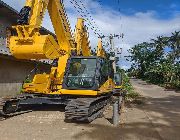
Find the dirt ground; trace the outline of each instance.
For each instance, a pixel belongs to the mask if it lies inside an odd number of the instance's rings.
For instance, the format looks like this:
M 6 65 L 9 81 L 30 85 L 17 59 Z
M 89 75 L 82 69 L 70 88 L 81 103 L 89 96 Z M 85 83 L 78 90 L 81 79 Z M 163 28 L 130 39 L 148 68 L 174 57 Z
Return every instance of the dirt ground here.
M 144 103 L 139 105 L 132 104 L 128 105 L 124 108 L 120 118 L 120 124 L 118 127 L 114 127 L 111 122 L 112 112 L 112 107 L 109 107 L 105 112 L 103 118 L 99 118 L 89 124 L 84 124 L 68 123 L 64 122 L 64 108 L 62 107 L 47 106 L 37 107 L 30 111 L 23 114 L 12 117 L 5 120 L 0 120 L 0 140 L 62 140 L 116 140 L 157 140 L 162 139 L 173 140 L 180 139 L 180 93 L 172 91 L 166 91 L 162 88 L 154 85 L 150 85 L 140 80 L 132 79 L 131 81 L 133 85 L 136 89 L 144 98 Z

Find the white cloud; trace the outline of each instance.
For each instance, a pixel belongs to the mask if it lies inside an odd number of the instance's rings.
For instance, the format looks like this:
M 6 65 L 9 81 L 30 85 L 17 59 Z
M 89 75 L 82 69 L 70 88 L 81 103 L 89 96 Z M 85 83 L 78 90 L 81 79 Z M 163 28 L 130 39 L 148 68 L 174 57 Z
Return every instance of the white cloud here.
M 99 27 L 103 33 L 103 34 L 108 35 L 112 33 L 114 34 L 114 33 L 118 34 L 123 32 L 125 35 L 123 40 L 124 41 L 115 39 L 115 45 L 118 46 L 123 47 L 123 53 L 121 58 L 120 65 L 125 68 L 129 67 L 130 63 L 126 61 L 124 57 L 122 56 L 128 55 L 128 54 L 127 50 L 137 43 L 142 43 L 140 42 L 148 41 L 152 38 L 155 38 L 160 35 L 168 35 L 172 32 L 176 30 L 180 30 L 180 15 L 178 14 L 171 19 L 165 20 L 156 18 L 157 13 L 155 11 L 139 12 L 133 14 L 135 15 L 125 15 L 121 13 L 121 14 L 107 7 L 101 7 L 98 2 L 97 2 L 90 0 L 82 0 L 86 8 L 93 13 L 92 16 Z M 67 12 L 72 28 L 76 27 L 75 26 L 76 21 L 80 14 L 76 12 L 75 8 L 73 6 L 69 1 L 65 0 L 65 7 L 67 8 Z M 18 10 L 24 5 L 25 0 L 2 0 L 14 8 Z M 51 31 L 53 31 L 53 29 L 49 18 L 47 14 L 46 14 L 43 22 L 43 26 Z M 94 48 L 95 47 L 97 43 L 97 38 L 90 29 L 90 38 L 91 44 Z

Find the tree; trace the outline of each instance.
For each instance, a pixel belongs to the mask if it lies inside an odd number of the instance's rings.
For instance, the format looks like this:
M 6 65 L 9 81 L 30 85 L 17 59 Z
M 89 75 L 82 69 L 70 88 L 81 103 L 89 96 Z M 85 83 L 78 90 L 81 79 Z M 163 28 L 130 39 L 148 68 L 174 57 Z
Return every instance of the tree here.
M 180 63 L 179 65 L 180 59 L 180 31 L 175 31 L 170 37 L 164 36 L 159 36 L 155 39 L 151 39 L 151 42 L 144 42 L 136 45 L 132 48 L 129 51 L 131 55 L 129 57 L 132 64 L 131 68 L 129 70 L 130 73 L 139 78 L 142 78 L 149 81 L 153 83 L 167 85 L 167 82 L 170 87 L 175 87 L 180 88 Z

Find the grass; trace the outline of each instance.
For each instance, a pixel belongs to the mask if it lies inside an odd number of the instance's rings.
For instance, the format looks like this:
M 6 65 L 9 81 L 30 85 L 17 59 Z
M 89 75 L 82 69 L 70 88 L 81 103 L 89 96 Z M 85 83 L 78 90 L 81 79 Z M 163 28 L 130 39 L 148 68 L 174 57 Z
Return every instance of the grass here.
M 127 91 L 127 93 L 125 97 L 125 101 L 130 103 L 141 104 L 142 102 L 142 100 L 140 100 L 140 94 L 134 90 L 134 89 L 131 83 L 130 82 L 130 78 L 125 74 L 123 74 L 123 89 Z

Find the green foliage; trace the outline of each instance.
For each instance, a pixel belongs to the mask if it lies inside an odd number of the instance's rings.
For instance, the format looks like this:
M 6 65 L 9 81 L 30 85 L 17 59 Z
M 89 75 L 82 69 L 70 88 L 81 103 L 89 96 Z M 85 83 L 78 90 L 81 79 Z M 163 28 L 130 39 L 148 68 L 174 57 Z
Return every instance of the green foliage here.
M 24 92 L 23 88 L 23 84 L 26 83 L 31 83 L 32 81 L 28 76 L 24 81 L 21 88 L 20 89 L 20 93 L 23 93 Z
M 120 74 L 121 73 L 123 81 L 122 84 L 123 89 L 127 91 L 129 91 L 133 90 L 133 86 L 130 84 L 130 80 L 128 76 L 123 69 L 119 69 L 117 66 L 117 70 Z
M 125 73 L 123 76 L 123 85 L 122 85 L 124 89 L 124 90 L 128 91 L 128 92 L 133 90 L 133 87 L 130 82 L 129 78 Z
M 29 78 L 26 78 L 24 81 L 24 83 L 31 83 L 33 81 Z
M 141 43 L 136 45 L 131 49 L 129 51 L 131 55 L 130 57 L 130 61 L 133 62 L 131 67 L 129 70 L 129 76 L 133 76 L 138 78 L 142 78 L 142 79 L 155 84 L 163 85 L 169 88 L 180 88 L 180 36 L 180 31 L 178 32 L 175 31 L 170 37 L 166 37 L 160 36 L 155 39 L 152 39 L 150 43 L 146 42 Z
M 133 87 L 131 83 L 130 84 L 130 79 L 128 75 L 127 75 L 123 69 L 118 69 L 117 71 L 121 73 L 122 75 L 123 81 L 123 85 L 122 86 L 125 91 L 127 91 L 126 98 L 125 96 L 126 100 L 127 101 L 132 101 L 138 98 L 139 97 L 139 93 L 135 92 Z
M 133 100 L 134 100 L 138 98 L 139 97 L 139 93 L 138 93 L 133 90 L 131 90 L 131 92 L 130 90 L 126 96 L 126 100 L 130 100 L 128 99 Z

